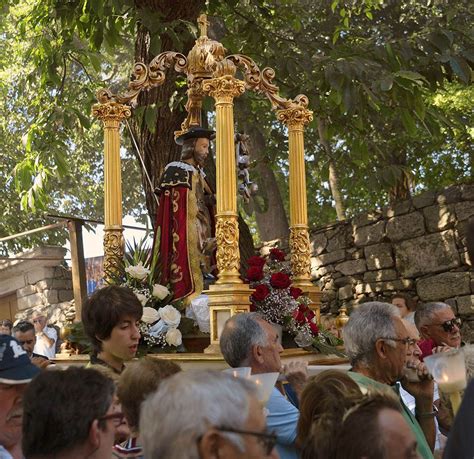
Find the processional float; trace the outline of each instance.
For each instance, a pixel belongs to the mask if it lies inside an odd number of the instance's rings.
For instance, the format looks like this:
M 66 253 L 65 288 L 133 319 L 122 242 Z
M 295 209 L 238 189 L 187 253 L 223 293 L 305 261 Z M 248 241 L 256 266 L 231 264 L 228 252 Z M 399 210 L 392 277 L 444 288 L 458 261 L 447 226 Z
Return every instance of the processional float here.
M 198 19 L 200 35 L 187 57 L 178 52 L 168 51 L 159 54 L 147 65 L 141 62 L 135 62 L 131 81 L 125 94 L 113 94 L 109 89 L 100 89 L 97 94 L 98 103 L 93 106 L 93 115 L 104 122 L 104 189 L 105 199 L 104 272 L 112 272 L 118 269 L 124 254 L 120 154 L 120 123 L 130 117 L 141 92 L 163 84 L 166 77 L 166 70 L 172 67 L 187 76 L 187 116 L 175 136 L 179 136 L 194 126 L 201 126 L 201 111 L 204 98 L 208 96 L 214 98 L 216 110 L 216 208 L 217 280 L 205 293 L 209 295 L 211 331 L 211 350 L 217 350 L 219 334 L 226 319 L 236 313 L 249 311 L 251 290 L 242 280 L 239 273 L 240 265 L 238 218 L 236 188 L 237 176 L 234 146 L 234 125 L 233 100 L 249 89 L 267 97 L 276 113 L 277 119 L 288 128 L 289 141 L 290 253 L 293 285 L 300 288 L 312 301 L 312 306 L 319 319 L 320 289 L 311 283 L 311 252 L 308 228 L 304 149 L 304 128 L 312 119 L 312 112 L 308 108 L 309 99 L 303 94 L 293 99 L 285 99 L 279 95 L 279 88 L 272 83 L 276 72 L 268 67 L 261 70 L 251 58 L 241 54 L 225 55 L 225 49 L 222 44 L 207 37 L 207 15 L 201 15 Z M 242 73 L 243 80 L 236 77 L 237 69 Z

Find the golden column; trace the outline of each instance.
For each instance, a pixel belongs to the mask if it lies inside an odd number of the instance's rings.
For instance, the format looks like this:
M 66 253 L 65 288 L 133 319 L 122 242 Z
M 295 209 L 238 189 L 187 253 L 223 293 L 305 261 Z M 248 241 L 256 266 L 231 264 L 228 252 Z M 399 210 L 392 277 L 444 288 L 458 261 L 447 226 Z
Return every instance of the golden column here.
M 108 277 L 118 270 L 124 255 L 124 247 L 122 221 L 122 195 L 120 149 L 120 137 L 119 130 L 121 121 L 131 116 L 130 106 L 111 101 L 106 90 L 98 94 L 99 103 L 94 105 L 92 111 L 93 115 L 103 121 L 104 129 L 104 212 L 105 216 L 104 255 L 104 273 Z
M 291 264 L 293 275 L 293 284 L 307 294 L 315 306 L 314 308 L 319 322 L 320 289 L 311 283 L 311 249 L 308 229 L 306 184 L 304 150 L 304 128 L 313 118 L 312 112 L 306 108 L 308 103 L 306 96 L 301 96 L 287 108 L 277 111 L 277 118 L 288 127 L 289 151 L 289 186 L 290 208 L 290 236 Z
M 211 328 L 211 345 L 205 352 L 219 352 L 218 341 L 225 320 L 236 313 L 249 311 L 250 302 L 249 297 L 252 292 L 248 284 L 242 282 L 239 271 L 240 266 L 239 235 L 236 190 L 236 164 L 234 146 L 234 128 L 233 99 L 243 93 L 245 89 L 245 83 L 234 76 L 236 71 L 235 65 L 230 60 L 224 60 L 216 64 L 212 79 L 203 81 L 202 87 L 204 92 L 215 98 L 216 112 L 216 175 L 217 193 L 216 233 L 218 280 L 212 285 L 207 293 L 209 297 Z

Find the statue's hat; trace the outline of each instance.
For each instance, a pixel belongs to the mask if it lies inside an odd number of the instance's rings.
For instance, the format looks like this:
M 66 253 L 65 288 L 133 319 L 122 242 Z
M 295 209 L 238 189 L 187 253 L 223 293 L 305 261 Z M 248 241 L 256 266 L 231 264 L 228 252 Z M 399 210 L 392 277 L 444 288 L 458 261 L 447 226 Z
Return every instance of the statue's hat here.
M 197 126 L 193 126 L 186 132 L 177 137 L 175 141 L 178 145 L 182 145 L 184 141 L 189 139 L 196 138 L 207 138 L 212 141 L 215 137 L 215 131 L 213 130 L 206 129 L 202 127 Z

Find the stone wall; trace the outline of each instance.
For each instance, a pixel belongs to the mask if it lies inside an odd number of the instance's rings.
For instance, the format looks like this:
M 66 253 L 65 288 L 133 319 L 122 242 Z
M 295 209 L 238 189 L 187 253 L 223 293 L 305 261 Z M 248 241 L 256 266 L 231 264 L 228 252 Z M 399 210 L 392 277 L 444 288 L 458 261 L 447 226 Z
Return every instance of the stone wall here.
M 472 340 L 474 336 L 474 273 L 466 249 L 467 220 L 474 215 L 474 185 L 461 185 L 451 187 L 441 192 L 425 192 L 413 198 L 379 210 L 359 215 L 350 220 L 319 228 L 311 232 L 312 250 L 312 278 L 318 282 L 323 292 L 323 309 L 335 312 L 343 304 L 350 309 L 363 302 L 375 299 L 388 299 L 396 292 L 407 292 L 424 302 L 440 300 L 449 303 L 457 313 L 467 319 L 463 331 Z
M 45 313 L 49 318 L 49 322 L 60 326 L 65 323 L 67 314 L 74 312 L 71 270 L 62 263 L 67 250 L 60 247 L 45 246 L 20 253 L 17 260 L 8 260 L 0 262 L 0 296 L 8 295 L 16 292 L 18 312 L 14 318 L 19 319 L 28 319 L 35 309 Z

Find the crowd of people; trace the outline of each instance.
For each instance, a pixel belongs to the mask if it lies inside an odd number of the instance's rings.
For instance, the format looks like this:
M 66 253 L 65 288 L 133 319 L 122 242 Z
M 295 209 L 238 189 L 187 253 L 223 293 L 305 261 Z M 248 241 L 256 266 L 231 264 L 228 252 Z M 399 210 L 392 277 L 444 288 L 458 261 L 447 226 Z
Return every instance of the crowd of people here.
M 34 314 L 31 320 L 12 324 L 0 333 L 0 459 L 117 458 L 177 459 L 206 458 L 294 458 L 401 459 L 441 457 L 459 459 L 474 457 L 474 444 L 469 431 L 474 421 L 474 383 L 470 383 L 458 414 L 454 417 L 449 402 L 438 390 L 423 362 L 424 356 L 462 346 L 459 320 L 447 303 L 430 303 L 414 306 L 409 298 L 399 295 L 393 298 L 393 303 L 371 302 L 363 304 L 353 311 L 342 333 L 351 368 L 348 372 L 330 369 L 308 378 L 306 363 L 298 360 L 282 366 L 281 355 L 283 350 L 277 329 L 256 313 L 243 313 L 232 316 L 224 325 L 220 339 L 221 352 L 229 367 L 250 367 L 252 374 L 281 373 L 264 407 L 256 386 L 251 380 L 212 370 L 183 370 L 173 361 L 153 357 L 135 358 L 140 337 L 138 325 L 143 309 L 134 293 L 124 287 L 108 286 L 97 291 L 85 301 L 82 311 L 83 326 L 94 350 L 87 368 L 73 367 L 64 370 L 53 362 L 57 334 L 42 314 Z

